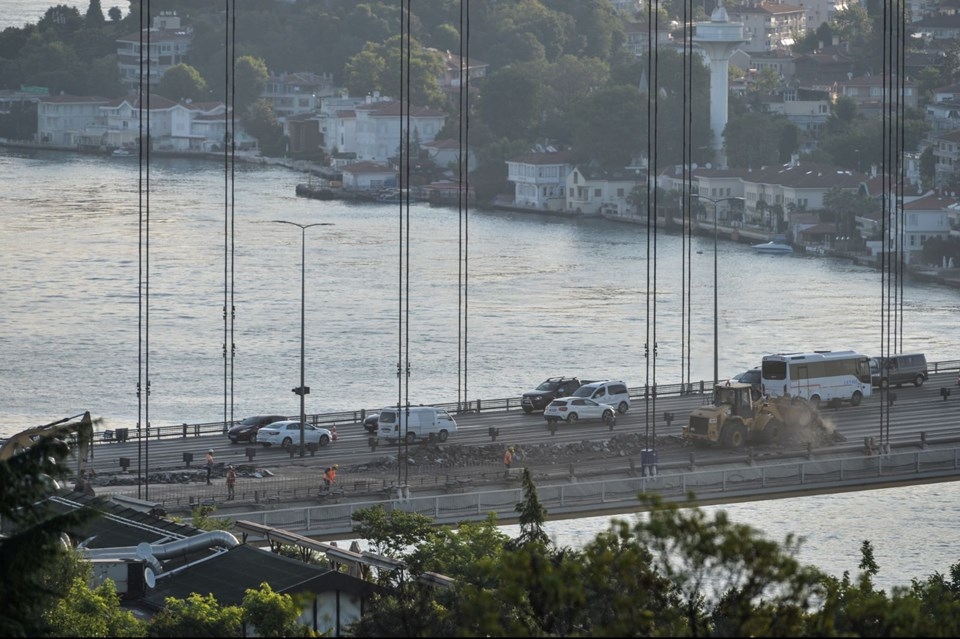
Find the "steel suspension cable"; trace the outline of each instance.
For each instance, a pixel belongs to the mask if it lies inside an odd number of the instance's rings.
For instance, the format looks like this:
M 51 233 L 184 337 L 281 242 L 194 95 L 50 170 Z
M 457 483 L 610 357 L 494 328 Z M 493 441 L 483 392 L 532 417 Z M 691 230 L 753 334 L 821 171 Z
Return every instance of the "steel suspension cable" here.
M 138 314 L 139 318 L 138 375 L 137 389 L 138 407 L 137 433 L 138 437 L 138 498 L 142 497 L 139 487 L 143 486 L 143 499 L 149 499 L 149 427 L 150 423 L 149 408 L 150 383 L 149 368 L 149 331 L 150 215 L 150 157 L 151 143 L 150 120 L 150 67 L 151 33 L 150 24 L 151 0 L 141 2 L 139 42 L 140 46 L 139 59 L 138 97 L 137 101 L 139 134 L 139 184 L 138 193 L 139 239 Z M 148 78 L 145 86 L 144 76 Z
M 224 173 L 224 302 L 223 306 L 224 336 L 222 347 L 224 362 L 224 420 L 223 429 L 225 434 L 233 420 L 234 386 L 234 361 L 236 347 L 234 339 L 235 305 L 235 217 L 234 213 L 235 193 L 234 187 L 235 183 L 235 68 L 236 60 L 235 45 L 236 19 L 235 0 L 225 0 L 225 10 L 226 22 L 224 45 L 225 54 L 224 67 L 225 80 L 224 89 L 224 122 L 223 151 Z
M 400 177 L 399 217 L 398 322 L 398 398 L 397 407 L 398 419 L 409 429 L 410 403 L 409 398 L 409 382 L 411 366 L 409 356 L 410 286 L 410 226 L 409 163 L 410 90 L 411 0 L 405 0 L 401 3 L 400 20 L 400 85 L 399 89 L 400 117 L 399 173 Z M 406 457 L 409 447 L 404 428 L 398 434 L 398 487 L 406 485 L 408 474 L 407 464 L 401 462 L 401 450 Z
M 658 80 L 658 61 L 657 40 L 659 19 L 652 3 L 648 3 L 647 108 L 647 177 L 646 194 L 647 198 L 646 315 L 645 370 L 645 437 L 646 447 L 655 446 L 656 430 L 655 418 L 656 410 L 656 364 L 657 348 L 656 323 L 657 225 L 658 220 L 656 179 L 657 169 Z
M 469 184 L 469 3 L 460 1 L 460 35 L 458 64 L 460 77 L 460 83 L 458 89 L 459 112 L 458 131 L 459 156 L 458 169 L 458 246 L 459 250 L 458 271 L 458 408 L 465 409 L 469 406 L 468 393 L 468 309 L 469 239 L 469 198 L 465 196 L 464 186 Z
M 684 0 L 683 7 L 683 106 L 682 113 L 684 117 L 682 130 L 683 144 L 682 154 L 683 174 L 681 196 L 683 227 L 686 231 L 685 254 L 685 277 L 682 287 L 683 303 L 685 307 L 686 332 L 681 331 L 681 358 L 686 353 L 686 370 L 684 375 L 683 359 L 681 359 L 681 383 L 685 382 L 692 389 L 691 359 L 692 355 L 692 267 L 694 215 L 692 197 L 693 148 L 692 143 L 693 136 L 692 103 L 693 48 L 692 31 L 692 0 Z

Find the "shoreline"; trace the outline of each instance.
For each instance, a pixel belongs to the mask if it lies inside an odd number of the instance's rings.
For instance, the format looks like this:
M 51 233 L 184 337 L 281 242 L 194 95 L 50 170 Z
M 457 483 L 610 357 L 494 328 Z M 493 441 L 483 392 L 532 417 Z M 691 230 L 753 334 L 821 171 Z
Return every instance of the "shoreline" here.
M 504 212 L 527 213 L 569 219 L 574 221 L 595 220 L 634 225 L 646 222 L 642 218 L 602 215 L 571 214 L 514 206 L 494 201 L 478 208 Z M 298 173 L 310 175 L 314 170 L 322 171 L 322 167 L 316 167 L 312 161 L 287 158 L 274 158 L 242 151 L 233 153 L 232 160 L 243 163 L 282 167 Z M 960 268 L 946 269 L 927 266 L 906 265 L 907 275 L 920 281 L 943 285 L 949 288 L 960 290 Z M 17 149 L 75 153 L 111 157 L 111 150 L 83 151 L 71 146 L 48 145 L 25 141 L 16 141 L 0 138 L 0 147 Z M 857 264 L 880 270 L 876 259 L 832 250 L 811 251 L 800 245 L 796 253 L 804 256 L 829 257 L 850 260 Z M 151 150 L 151 154 L 160 157 L 220 161 L 224 160 L 224 154 L 196 151 Z M 747 229 L 721 230 L 720 237 L 725 240 L 732 241 L 742 244 L 753 242 L 763 234 L 758 232 L 746 233 Z M 373 203 L 387 203 L 374 196 L 366 197 L 334 193 L 332 199 Z M 713 233 L 713 224 L 704 225 L 699 222 L 693 222 L 695 231 L 702 236 Z M 670 224 L 664 224 L 665 229 L 669 231 L 683 228 L 683 223 L 675 220 Z M 309 199 L 324 199 L 301 194 L 302 188 L 308 184 L 297 184 L 297 196 Z M 440 201 L 439 206 L 447 204 Z

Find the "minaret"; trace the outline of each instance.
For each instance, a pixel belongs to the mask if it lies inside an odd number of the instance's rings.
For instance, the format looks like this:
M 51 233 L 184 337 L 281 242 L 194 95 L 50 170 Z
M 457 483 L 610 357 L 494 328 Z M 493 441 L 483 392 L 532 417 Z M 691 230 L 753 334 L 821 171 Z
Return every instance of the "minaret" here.
M 728 114 L 728 74 L 729 58 L 738 46 L 747 42 L 743 35 L 743 23 L 731 23 L 721 0 L 711 16 L 710 21 L 697 23 L 693 41 L 705 51 L 710 61 L 710 121 L 713 137 L 711 146 L 715 152 L 718 164 L 722 167 L 726 168 L 726 159 L 723 149 L 723 141 L 722 134 L 727 122 Z

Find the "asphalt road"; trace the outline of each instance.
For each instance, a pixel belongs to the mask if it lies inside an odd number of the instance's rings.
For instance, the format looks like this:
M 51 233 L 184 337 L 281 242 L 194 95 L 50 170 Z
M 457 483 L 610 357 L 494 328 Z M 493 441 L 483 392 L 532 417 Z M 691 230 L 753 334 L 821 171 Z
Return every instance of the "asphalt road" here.
M 275 469 L 292 466 L 320 469 L 334 460 L 341 465 L 363 465 L 396 451 L 398 445 L 370 448 L 368 435 L 359 423 L 338 426 L 338 439 L 312 456 L 308 451 L 304 458 L 280 448 L 246 444 L 232 444 L 223 434 L 160 439 L 139 445 L 136 441 L 97 443 L 94 447 L 93 467 L 98 474 L 119 472 L 121 458 L 129 459 L 129 471 L 136 472 L 138 461 L 152 471 L 186 468 L 184 453 L 193 454 L 192 468 L 202 467 L 206 450 L 213 448 L 217 463 L 247 463 L 246 449 L 255 448 L 254 464 Z M 707 396 L 696 395 L 633 399 L 631 409 L 618 417 L 613 429 L 599 422 L 560 423 L 552 434 L 541 413 L 525 414 L 519 410 L 456 415 L 458 431 L 449 438 L 447 445 L 479 446 L 492 443 L 528 446 L 545 443 L 561 445 L 590 440 L 608 439 L 616 433 L 631 433 L 679 440 L 681 429 L 692 409 L 707 402 Z M 822 415 L 845 437 L 845 442 L 832 445 L 832 449 L 862 447 L 865 436 L 888 442 L 893 446 L 920 442 L 922 432 L 930 442 L 960 441 L 960 391 L 954 373 L 934 375 L 921 387 L 908 386 L 890 389 L 884 396 L 878 390 L 858 407 L 823 408 Z M 700 464 L 719 463 L 743 455 L 744 451 L 698 448 L 695 453 Z M 686 461 L 693 449 L 679 446 L 661 446 L 658 451 L 660 465 Z M 800 454 L 806 450 L 778 447 L 778 455 Z M 950 389 L 952 395 L 944 399 L 940 388 Z M 491 438 L 489 428 L 499 429 L 496 440 Z M 673 413 L 673 419 L 668 423 L 664 418 L 666 413 Z M 765 454 L 764 448 L 758 447 L 755 453 Z

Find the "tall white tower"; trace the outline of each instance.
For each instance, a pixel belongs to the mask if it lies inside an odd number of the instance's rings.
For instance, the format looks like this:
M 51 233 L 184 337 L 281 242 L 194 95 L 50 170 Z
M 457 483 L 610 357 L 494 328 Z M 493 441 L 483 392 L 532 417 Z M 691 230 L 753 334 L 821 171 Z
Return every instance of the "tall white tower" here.
M 743 23 L 731 22 L 721 0 L 711 16 L 710 21 L 697 23 L 693 39 L 706 53 L 710 61 L 710 121 L 712 132 L 712 148 L 721 167 L 726 167 L 726 159 L 723 149 L 723 141 L 722 134 L 727 122 L 728 114 L 728 73 L 729 59 L 736 48 L 748 41 L 743 38 Z

